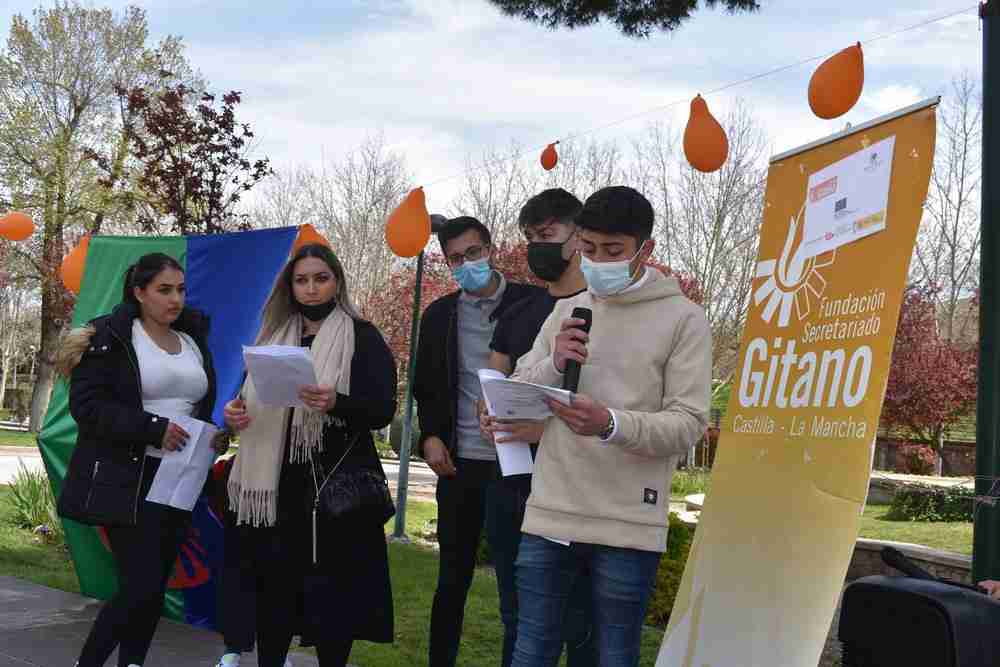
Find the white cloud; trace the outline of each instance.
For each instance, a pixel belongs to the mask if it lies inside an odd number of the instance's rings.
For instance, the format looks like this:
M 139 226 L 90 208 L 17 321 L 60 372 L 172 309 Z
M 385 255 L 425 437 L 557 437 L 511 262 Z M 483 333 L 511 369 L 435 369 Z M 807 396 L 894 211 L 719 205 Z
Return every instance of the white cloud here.
M 890 84 L 873 91 L 864 93 L 860 102 L 877 114 L 884 114 L 915 103 L 924 98 L 919 87 L 912 85 Z

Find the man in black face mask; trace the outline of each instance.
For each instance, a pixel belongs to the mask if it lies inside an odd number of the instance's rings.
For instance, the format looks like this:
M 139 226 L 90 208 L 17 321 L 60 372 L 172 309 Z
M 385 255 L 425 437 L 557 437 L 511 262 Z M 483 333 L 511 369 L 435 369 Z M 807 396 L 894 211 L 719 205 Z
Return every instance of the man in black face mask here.
M 548 290 L 513 304 L 498 322 L 491 343 L 490 367 L 507 375 L 513 372 L 519 357 L 531 350 L 537 334 L 559 299 L 575 296 L 588 288 L 580 268 L 574 218 L 583 206 L 575 196 L 560 187 L 543 191 L 529 199 L 520 212 L 518 223 L 528 242 L 528 264 L 534 275 L 548 283 Z M 505 476 L 490 485 L 486 495 L 486 531 L 492 549 L 497 578 L 501 617 L 505 627 L 502 667 L 510 667 L 516 639 L 518 616 L 515 569 L 526 502 L 531 490 L 531 474 Z M 593 641 L 589 582 L 582 578 L 576 584 L 564 624 L 568 667 L 587 667 L 598 664 Z M 543 422 L 498 422 L 482 413 L 481 426 L 485 437 L 496 444 L 508 441 L 538 443 L 543 430 Z

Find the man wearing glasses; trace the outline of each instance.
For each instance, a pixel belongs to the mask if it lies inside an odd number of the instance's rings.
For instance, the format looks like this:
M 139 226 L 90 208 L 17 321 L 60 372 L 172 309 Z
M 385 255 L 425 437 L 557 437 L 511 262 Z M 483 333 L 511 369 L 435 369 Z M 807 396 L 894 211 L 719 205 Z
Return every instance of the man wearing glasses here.
M 489 230 L 476 218 L 465 216 L 449 220 L 436 234 L 451 271 L 460 289 L 431 303 L 421 321 L 413 390 L 418 406 L 421 455 L 438 476 L 437 494 L 438 512 L 437 528 L 440 551 L 438 584 L 433 603 L 429 645 L 430 667 L 454 667 L 461 635 L 465 603 L 471 582 L 484 521 L 486 487 L 499 476 L 494 446 L 481 436 L 477 405 L 482 396 L 477 371 L 488 366 L 489 348 L 497 320 L 511 304 L 541 291 L 538 287 L 507 282 L 504 276 L 493 269 L 491 262 L 493 249 Z

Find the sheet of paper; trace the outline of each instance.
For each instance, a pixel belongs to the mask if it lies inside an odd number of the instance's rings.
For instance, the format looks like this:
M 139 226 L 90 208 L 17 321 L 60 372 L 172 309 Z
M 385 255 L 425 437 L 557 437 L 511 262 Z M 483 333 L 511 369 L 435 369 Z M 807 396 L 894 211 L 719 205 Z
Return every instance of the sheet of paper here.
M 505 378 L 481 378 L 484 398 L 493 408 L 496 416 L 502 419 L 521 420 L 541 420 L 553 415 L 545 402 L 546 398 L 554 399 L 566 405 L 570 404 L 571 391 Z
M 171 421 L 175 422 L 189 433 L 190 438 L 183 450 L 164 452 L 161 462 L 146 498 L 148 501 L 190 511 L 194 506 L 202 490 L 215 456 L 213 441 L 218 429 L 213 425 L 188 417 L 171 417 Z
M 260 402 L 266 405 L 277 407 L 305 407 L 298 394 L 301 387 L 307 385 L 316 385 L 317 381 L 312 356 L 308 348 L 294 346 L 273 345 L 253 347 L 244 346 L 243 350 L 246 366 Z
M 508 476 L 520 474 L 531 474 L 533 470 L 533 460 L 529 443 L 512 441 L 505 443 L 497 443 L 496 446 L 498 462 L 503 476 Z M 493 380 L 504 379 L 504 374 L 491 369 L 483 369 L 478 372 L 481 384 Z M 491 402 L 484 389 L 483 394 L 488 413 L 492 416 L 496 416 Z M 499 439 L 510 434 L 505 432 L 499 432 L 495 434 Z
M 810 175 L 805 206 L 805 217 L 801 256 L 804 260 L 886 229 L 889 188 L 894 150 L 895 135 L 848 156 Z

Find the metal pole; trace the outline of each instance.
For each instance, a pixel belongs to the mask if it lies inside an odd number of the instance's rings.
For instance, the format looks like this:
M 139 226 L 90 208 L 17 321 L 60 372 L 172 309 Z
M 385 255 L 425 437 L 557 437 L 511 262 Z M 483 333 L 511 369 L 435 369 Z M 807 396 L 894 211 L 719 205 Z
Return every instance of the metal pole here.
M 1000 187 L 995 183 L 1000 174 L 1000 102 L 993 93 L 1000 95 L 1000 77 L 1000 0 L 989 0 L 980 5 L 983 39 L 982 140 L 980 300 L 980 338 L 977 412 L 976 496 L 1000 496 L 1000 482 L 992 481 L 1000 475 L 1000 453 L 997 449 L 997 439 L 1000 434 L 1000 348 L 997 343 L 1000 332 L 1000 232 Z M 973 581 L 1000 579 L 1000 507 L 977 501 L 975 514 L 973 556 Z
M 394 540 L 407 541 L 405 526 L 408 480 L 408 472 L 411 449 L 413 406 L 413 381 L 416 363 L 423 267 L 424 263 L 424 255 L 422 251 L 418 257 L 414 289 L 407 381 L 404 416 L 401 438 L 399 468 L 398 474 L 395 525 L 392 537 Z

